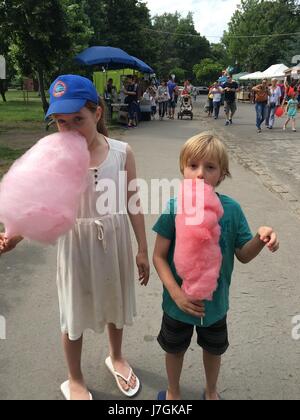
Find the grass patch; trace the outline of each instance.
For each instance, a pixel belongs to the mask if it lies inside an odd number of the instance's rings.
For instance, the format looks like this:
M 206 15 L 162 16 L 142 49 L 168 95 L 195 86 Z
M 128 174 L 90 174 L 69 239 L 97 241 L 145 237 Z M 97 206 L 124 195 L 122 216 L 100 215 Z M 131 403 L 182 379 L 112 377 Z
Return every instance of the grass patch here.
M 34 125 L 38 124 L 40 126 L 43 122 L 44 118 L 44 114 L 41 100 L 38 96 L 37 92 L 28 92 L 28 101 L 24 102 L 23 91 L 7 91 L 6 96 L 7 102 L 0 101 L 0 133 L 20 128 L 21 129 L 32 128 L 32 124 Z
M 20 157 L 25 151 L 24 149 L 14 149 L 3 146 L 0 145 L 0 158 L 2 161 L 9 160 L 14 160 Z
M 16 159 L 17 159 L 25 153 L 27 149 L 14 149 L 4 146 L 0 145 L 0 180 L 4 174 L 5 174 Z
M 6 94 L 7 103 L 0 101 L 0 135 L 3 133 L 14 130 L 37 131 L 45 128 L 46 124 L 44 120 L 44 114 L 42 106 L 41 98 L 39 97 L 37 92 L 28 92 L 28 102 L 24 102 L 23 91 L 9 90 Z M 117 121 L 113 120 L 108 123 L 108 129 L 112 129 L 121 128 Z
M 51 134 L 56 131 L 55 127 L 51 127 L 47 133 L 45 129 L 46 125 L 44 118 L 44 114 L 41 99 L 36 92 L 28 92 L 28 102 L 24 102 L 23 92 L 16 90 L 9 90 L 6 94 L 7 103 L 4 103 L 0 98 L 0 179 L 8 170 L 13 162 L 28 150 L 34 143 L 33 139 L 37 139 Z M 115 120 L 109 122 L 108 128 L 112 137 L 115 132 L 117 137 L 123 130 Z

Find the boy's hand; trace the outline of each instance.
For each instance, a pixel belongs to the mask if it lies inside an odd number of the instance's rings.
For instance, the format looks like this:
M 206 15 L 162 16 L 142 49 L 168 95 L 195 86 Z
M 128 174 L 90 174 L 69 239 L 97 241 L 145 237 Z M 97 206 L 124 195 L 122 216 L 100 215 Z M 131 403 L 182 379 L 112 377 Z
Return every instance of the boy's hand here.
M 15 248 L 17 245 L 23 238 L 19 236 L 11 238 L 9 241 L 2 232 L 1 234 L 0 232 L 0 255 L 8 252 Z
M 184 312 L 190 315 L 200 318 L 204 318 L 205 316 L 205 306 L 203 302 L 199 301 L 192 301 L 180 288 L 180 290 L 174 299 L 175 302 L 180 309 Z
M 264 242 L 271 252 L 276 252 L 279 248 L 279 243 L 276 232 L 275 233 L 271 227 L 260 227 L 258 230 L 258 234 L 261 241 Z
M 139 281 L 142 286 L 147 286 L 149 279 L 150 271 L 150 267 L 147 252 L 139 252 L 137 255 L 136 259 L 136 263 L 138 268 L 139 276 Z

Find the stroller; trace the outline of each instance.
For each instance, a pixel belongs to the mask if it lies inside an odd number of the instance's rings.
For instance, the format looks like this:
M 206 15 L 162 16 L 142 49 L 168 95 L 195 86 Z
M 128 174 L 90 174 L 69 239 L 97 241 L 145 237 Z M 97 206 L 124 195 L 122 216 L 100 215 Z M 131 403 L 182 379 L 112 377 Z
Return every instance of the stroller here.
M 193 117 L 193 108 L 191 96 L 185 94 L 180 97 L 180 108 L 178 114 L 178 119 L 183 119 L 184 116 L 187 116 L 191 118 L 192 121 Z

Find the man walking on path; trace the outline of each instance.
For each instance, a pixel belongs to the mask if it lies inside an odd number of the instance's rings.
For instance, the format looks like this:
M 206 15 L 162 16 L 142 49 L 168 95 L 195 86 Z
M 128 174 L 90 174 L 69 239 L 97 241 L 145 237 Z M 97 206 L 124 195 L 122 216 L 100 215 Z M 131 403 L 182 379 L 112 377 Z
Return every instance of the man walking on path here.
M 225 94 L 225 107 L 226 121 L 225 125 L 228 126 L 228 125 L 233 123 L 233 117 L 237 109 L 236 100 L 236 94 L 239 90 L 239 86 L 237 82 L 233 81 L 232 77 L 230 75 L 227 82 L 223 85 L 223 89 Z

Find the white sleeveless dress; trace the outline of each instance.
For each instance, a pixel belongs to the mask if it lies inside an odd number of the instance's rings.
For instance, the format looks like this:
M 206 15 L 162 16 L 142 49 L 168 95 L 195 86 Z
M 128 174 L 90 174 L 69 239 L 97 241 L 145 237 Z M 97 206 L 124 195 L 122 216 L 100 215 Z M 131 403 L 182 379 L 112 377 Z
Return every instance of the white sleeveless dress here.
M 120 171 L 125 171 L 126 155 L 127 144 L 111 139 L 107 139 L 109 150 L 107 158 L 98 168 L 90 169 L 87 189 L 82 196 L 77 220 L 73 229 L 67 234 L 59 239 L 58 248 L 57 280 L 60 310 L 61 329 L 63 334 L 69 334 L 69 339 L 73 341 L 78 340 L 86 329 L 91 329 L 98 333 L 103 333 L 106 323 L 114 323 L 118 329 L 122 329 L 125 325 L 132 325 L 136 311 L 133 254 L 127 214 L 99 213 L 96 205 L 101 193 L 97 190 L 102 179 L 109 179 L 115 183 L 117 196 L 125 197 L 127 187 L 125 178 L 120 176 Z

